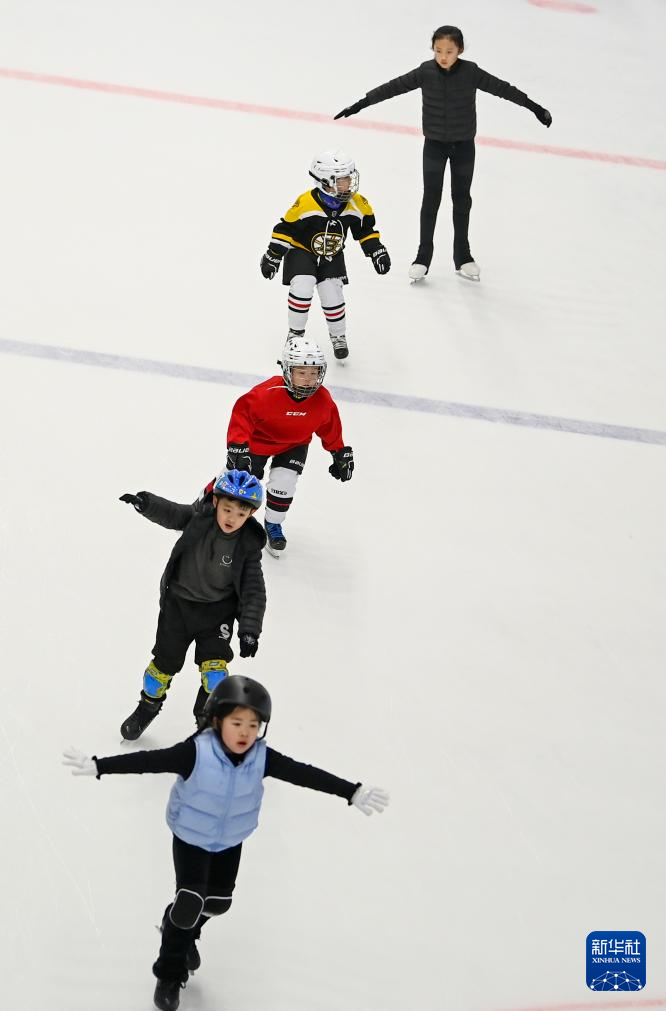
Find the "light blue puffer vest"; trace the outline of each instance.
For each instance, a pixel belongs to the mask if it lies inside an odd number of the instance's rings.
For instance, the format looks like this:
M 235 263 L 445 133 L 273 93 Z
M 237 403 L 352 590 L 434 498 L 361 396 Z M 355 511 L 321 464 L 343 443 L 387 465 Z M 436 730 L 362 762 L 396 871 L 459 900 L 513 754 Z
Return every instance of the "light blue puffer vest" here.
M 246 839 L 257 827 L 263 792 L 263 780 L 266 758 L 266 744 L 264 740 L 257 741 L 241 763 L 235 766 L 226 754 L 216 732 L 209 729 L 195 737 L 196 757 L 194 769 L 186 781 L 180 775 L 172 787 L 167 808 L 166 820 L 174 835 L 186 842 L 211 852 L 217 852 L 234 846 Z

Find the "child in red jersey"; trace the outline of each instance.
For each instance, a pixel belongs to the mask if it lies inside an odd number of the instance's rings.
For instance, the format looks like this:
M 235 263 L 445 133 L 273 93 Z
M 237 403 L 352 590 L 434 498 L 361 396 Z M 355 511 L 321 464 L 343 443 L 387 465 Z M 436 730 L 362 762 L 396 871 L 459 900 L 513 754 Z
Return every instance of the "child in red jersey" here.
M 352 447 L 344 445 L 341 423 L 337 407 L 330 394 L 322 385 L 327 367 L 325 357 L 316 343 L 303 337 L 293 337 L 288 340 L 282 355 L 282 376 L 274 376 L 253 388 L 237 400 L 232 411 L 227 438 L 227 468 L 232 469 L 244 468 L 260 479 L 263 475 L 268 458 L 272 458 L 266 490 L 265 526 L 269 552 L 278 558 L 287 545 L 281 525 L 293 500 L 297 479 L 303 470 L 313 433 L 320 438 L 324 449 L 332 453 L 333 461 L 328 471 L 336 480 L 347 481 L 351 479 L 354 467 Z

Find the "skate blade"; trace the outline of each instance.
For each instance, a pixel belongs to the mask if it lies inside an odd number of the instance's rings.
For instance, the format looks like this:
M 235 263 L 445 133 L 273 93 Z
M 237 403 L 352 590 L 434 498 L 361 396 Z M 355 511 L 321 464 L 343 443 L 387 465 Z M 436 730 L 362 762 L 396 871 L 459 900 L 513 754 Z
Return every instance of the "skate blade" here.
M 458 269 L 456 272 L 458 276 L 467 281 L 475 283 L 480 283 L 480 275 L 475 277 L 463 273 Z
M 280 551 L 272 548 L 266 543 L 266 550 L 273 558 L 280 559 L 284 554 L 284 550 Z

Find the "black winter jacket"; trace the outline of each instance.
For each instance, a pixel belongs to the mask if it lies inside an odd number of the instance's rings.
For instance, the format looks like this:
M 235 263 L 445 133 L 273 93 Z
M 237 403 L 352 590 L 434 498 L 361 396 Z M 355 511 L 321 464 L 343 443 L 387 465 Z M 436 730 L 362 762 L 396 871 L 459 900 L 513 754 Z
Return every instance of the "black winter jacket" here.
M 391 80 L 368 92 L 362 101 L 364 108 L 419 88 L 422 92 L 422 124 L 424 136 L 429 139 L 447 143 L 472 139 L 476 133 L 476 90 L 479 89 L 533 111 L 539 107 L 526 94 L 510 84 L 489 74 L 472 62 L 458 58 L 449 71 L 441 68 L 432 58 L 408 73 Z
M 246 633 L 256 636 L 260 635 L 266 604 L 266 592 L 261 561 L 261 553 L 266 541 L 266 535 L 262 527 L 253 517 L 249 517 L 239 532 L 231 569 L 234 587 L 239 601 L 239 635 Z M 141 495 L 146 504 L 142 514 L 151 521 L 168 529 L 183 530 L 182 535 L 174 546 L 161 579 L 160 588 L 160 610 L 163 606 L 165 595 L 177 561 L 187 547 L 203 536 L 212 523 L 216 523 L 211 493 L 192 505 L 176 503 L 142 490 Z

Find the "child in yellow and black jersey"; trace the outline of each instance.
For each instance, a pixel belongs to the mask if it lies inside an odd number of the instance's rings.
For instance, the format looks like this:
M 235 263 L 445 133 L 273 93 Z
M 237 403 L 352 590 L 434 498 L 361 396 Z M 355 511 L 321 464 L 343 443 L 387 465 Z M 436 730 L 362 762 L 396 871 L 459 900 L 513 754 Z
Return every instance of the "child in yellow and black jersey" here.
M 358 173 L 352 159 L 341 151 L 326 151 L 312 162 L 310 174 L 318 183 L 315 188 L 300 195 L 274 228 L 268 249 L 262 258 L 260 266 L 264 277 L 272 280 L 284 258 L 283 283 L 289 286 L 288 309 L 290 335 L 300 336 L 304 334 L 310 307 L 316 285 L 331 339 L 336 359 L 344 361 L 348 356 L 343 285 L 348 283 L 343 249 L 348 231 L 360 243 L 365 255 L 370 258 L 377 273 L 384 274 L 390 270 L 390 258 L 376 229 L 374 213 L 368 201 L 358 193 Z

